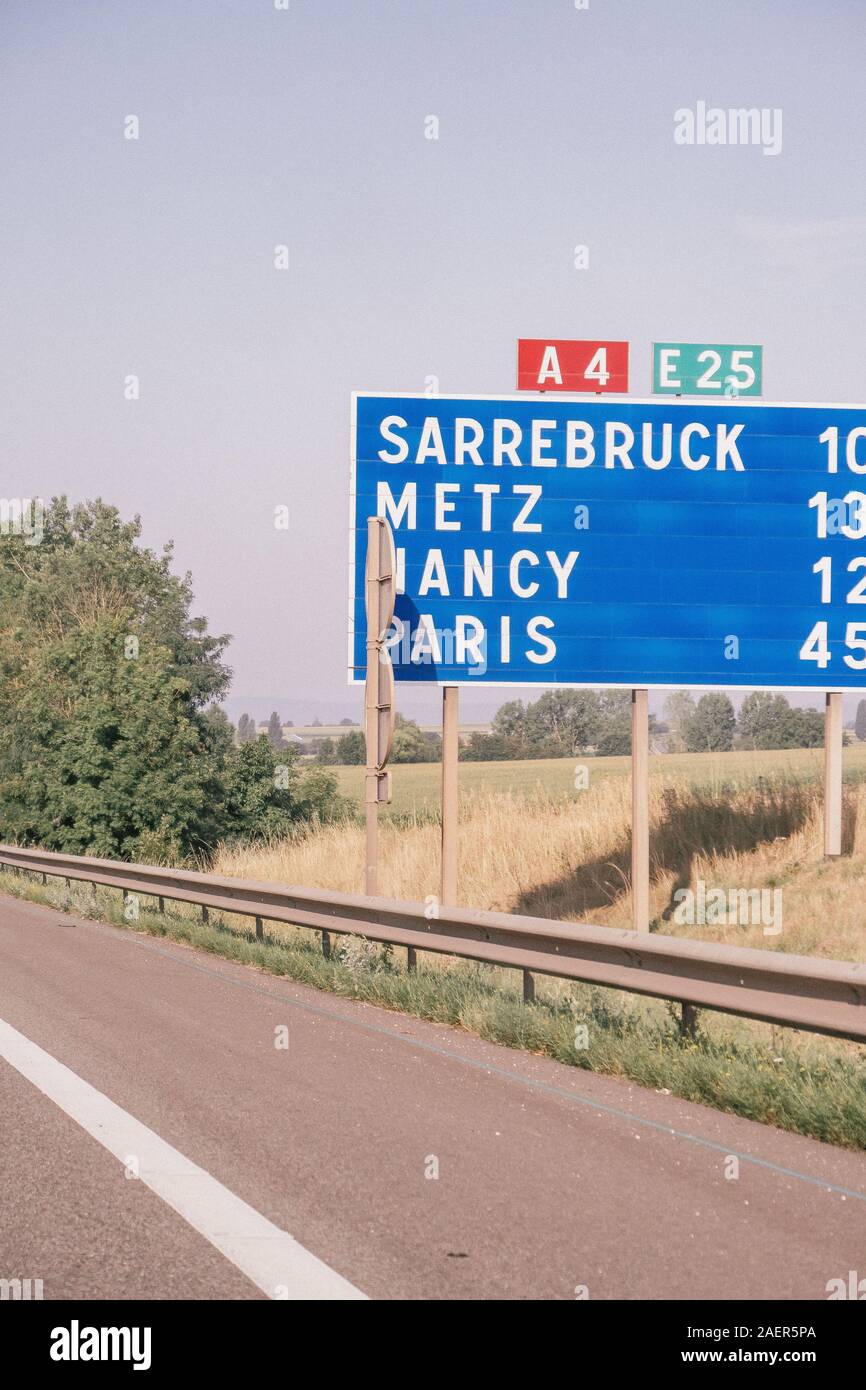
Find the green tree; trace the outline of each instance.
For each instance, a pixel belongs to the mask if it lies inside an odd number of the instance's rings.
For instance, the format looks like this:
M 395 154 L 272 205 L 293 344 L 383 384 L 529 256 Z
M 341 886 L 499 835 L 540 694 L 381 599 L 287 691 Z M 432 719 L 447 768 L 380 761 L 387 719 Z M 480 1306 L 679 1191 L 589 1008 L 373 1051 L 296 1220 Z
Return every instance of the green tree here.
M 685 752 L 687 747 L 686 728 L 695 711 L 695 701 L 690 692 L 683 690 L 671 691 L 664 702 L 664 716 L 669 728 L 667 746 L 669 752 Z
M 337 792 L 333 775 L 318 767 L 302 773 L 294 749 L 275 750 L 264 735 L 254 741 L 233 749 L 226 765 L 223 816 L 225 838 L 253 839 L 277 837 L 287 833 L 299 823 L 317 817 L 328 819 L 340 813 L 345 807 Z
M 491 733 L 505 739 L 517 739 L 525 743 L 525 731 L 526 707 L 522 700 L 514 700 L 505 703 L 498 709 L 492 722 Z
M 737 723 L 738 738 L 743 746 L 752 749 L 770 749 L 784 747 L 786 722 L 791 713 L 790 705 L 784 695 L 763 691 L 752 691 L 744 700 L 741 706 Z
M 598 756 L 612 756 L 629 754 L 631 750 L 631 696 L 627 690 L 603 690 L 598 693 L 598 718 L 595 751 Z M 652 716 L 650 722 L 654 723 Z
M 609 730 L 601 735 L 596 746 L 595 752 L 597 756 L 621 756 L 631 754 L 631 731 L 621 729 L 619 730 Z
M 191 616 L 191 583 L 170 573 L 171 546 L 158 555 L 140 545 L 140 522 L 122 522 L 117 510 L 100 501 L 71 507 L 60 497 L 46 509 L 43 541 L 26 548 L 20 536 L 0 535 L 0 719 L 5 735 L 0 744 L 0 816 L 5 837 L 62 851 L 172 863 L 193 852 L 207 854 L 223 836 L 271 833 L 310 816 L 340 814 L 341 804 L 327 773 L 302 774 L 294 764 L 274 782 L 274 752 L 263 739 L 234 748 L 232 726 L 216 702 L 224 695 L 231 675 L 221 658 L 228 638 L 210 636 L 204 619 Z
M 316 759 L 317 763 L 323 766 L 332 766 L 338 763 L 335 741 L 333 738 L 326 737 L 320 740 L 316 752 Z
M 599 695 L 593 690 L 555 689 L 547 691 L 527 708 L 525 726 L 527 743 L 553 756 L 570 756 L 587 751 L 597 740 L 601 730 Z
M 275 710 L 269 717 L 266 736 L 268 742 L 274 750 L 278 751 L 282 749 L 286 746 L 285 740 L 282 733 L 282 726 L 279 714 Z
M 525 746 L 517 739 L 508 737 L 494 732 L 486 733 L 475 731 L 459 745 L 458 758 L 463 761 L 497 761 L 518 759 L 526 756 Z
M 142 843 L 167 856 L 204 846 L 213 837 L 220 791 L 220 763 L 225 727 L 205 707 L 224 693 L 231 675 L 220 659 L 228 638 L 209 636 L 205 620 L 190 616 L 191 584 L 171 574 L 171 546 L 158 555 L 139 545 L 140 522 L 122 523 L 117 510 L 100 501 L 72 507 L 61 497 L 47 507 L 42 544 L 25 549 L 19 536 L 0 536 L 0 719 L 7 734 L 0 747 L 0 810 L 6 835 L 55 849 L 109 856 L 142 857 Z
M 732 748 L 736 720 L 733 706 L 729 698 L 721 692 L 711 692 L 702 696 L 697 703 L 694 712 L 685 726 L 685 737 L 687 749 L 691 752 L 724 751 Z
M 254 719 L 248 713 L 243 713 L 240 717 L 237 730 L 237 743 L 244 744 L 253 741 L 256 736 L 256 727 Z
M 366 765 L 366 746 L 364 734 L 356 729 L 338 738 L 336 742 L 336 762 L 340 765 L 346 766 L 357 765 Z
M 814 710 L 791 707 L 783 695 L 757 691 L 749 694 L 743 702 L 738 719 L 738 733 L 740 745 L 753 749 L 779 749 L 820 746 L 824 737 L 824 719 L 821 713 Z
M 425 735 L 415 721 L 407 719 L 398 713 L 396 717 L 390 762 L 396 764 L 431 762 L 439 760 L 441 753 L 441 741 L 434 736 Z
M 470 738 L 463 756 L 482 759 L 536 757 L 566 757 L 593 751 L 602 755 L 628 753 L 631 745 L 631 720 L 630 697 L 626 690 L 565 689 L 546 690 L 535 702 L 511 701 L 500 707 L 493 720 L 490 734 Z
M 216 722 L 190 717 L 188 685 L 173 672 L 168 649 L 143 641 L 135 660 L 123 657 L 127 623 L 103 619 L 86 632 L 74 632 L 40 651 L 31 671 L 34 681 L 17 702 L 14 722 L 17 757 L 7 758 L 0 783 L 0 810 L 7 835 L 64 852 L 111 857 L 144 858 L 141 839 L 146 835 L 150 853 L 166 859 L 213 841 L 219 827 L 212 808 L 219 799 L 219 767 L 223 746 Z M 19 756 L 27 748 L 32 756 Z
M 782 748 L 801 748 L 822 746 L 824 739 L 824 717 L 822 713 L 813 709 L 793 708 L 787 711 L 780 735 L 780 741 L 771 746 Z

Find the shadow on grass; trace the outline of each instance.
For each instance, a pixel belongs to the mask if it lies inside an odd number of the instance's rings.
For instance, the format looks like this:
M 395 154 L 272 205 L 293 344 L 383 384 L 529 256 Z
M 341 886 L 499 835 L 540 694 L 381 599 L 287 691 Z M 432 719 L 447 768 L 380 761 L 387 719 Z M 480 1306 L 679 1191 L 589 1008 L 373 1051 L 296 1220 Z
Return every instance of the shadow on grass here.
M 694 861 L 698 855 L 744 853 L 781 838 L 787 838 L 805 824 L 813 810 L 817 794 L 815 787 L 786 785 L 779 787 L 759 781 L 754 788 L 720 790 L 665 788 L 662 793 L 663 805 L 661 819 L 653 822 L 650 833 L 651 878 L 673 875 L 669 901 L 661 915 L 661 921 L 669 921 L 674 913 L 676 891 L 690 886 Z M 630 889 L 631 839 L 626 834 L 611 853 L 574 867 L 566 875 L 523 892 L 514 907 L 516 912 L 551 918 L 575 915 L 584 916 L 601 907 L 607 908 Z M 843 819 L 843 849 L 850 854 L 856 828 L 854 806 L 848 804 Z

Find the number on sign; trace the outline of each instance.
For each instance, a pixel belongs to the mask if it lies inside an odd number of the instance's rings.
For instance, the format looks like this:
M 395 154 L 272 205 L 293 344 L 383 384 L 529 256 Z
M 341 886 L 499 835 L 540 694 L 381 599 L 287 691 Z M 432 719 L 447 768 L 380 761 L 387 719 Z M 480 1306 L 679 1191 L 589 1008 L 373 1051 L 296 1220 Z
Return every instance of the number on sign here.
M 732 354 L 731 363 L 732 373 L 735 379 L 737 372 L 741 374 L 740 380 L 734 380 L 738 390 L 745 391 L 752 387 L 756 380 L 756 372 L 750 361 L 754 358 L 754 350 L 735 350 Z
M 826 621 L 819 621 L 814 626 L 809 635 L 801 646 L 799 656 L 801 660 L 811 660 L 816 662 L 819 669 L 823 669 L 830 663 L 830 656 L 827 637 L 827 629 L 828 625 Z
M 610 374 L 607 369 L 607 348 L 601 347 L 594 354 L 584 374 L 585 379 L 597 381 L 602 386 L 606 385 L 610 378 Z
M 846 603 L 866 603 L 866 574 L 850 590 L 846 599 Z M 866 557 L 857 557 L 849 562 L 847 569 L 850 574 L 860 569 L 866 569 Z
M 699 354 L 697 360 L 701 364 L 708 360 L 712 363 L 698 379 L 697 386 L 702 389 L 716 389 L 721 390 L 721 382 L 713 379 L 721 367 L 722 359 L 720 354 L 713 349 L 709 349 Z
M 845 664 L 854 669 L 860 670 L 866 668 L 866 628 L 866 623 L 849 623 L 846 627 L 846 634 L 845 643 L 847 647 L 857 649 L 863 654 L 859 660 L 848 654 L 844 658 Z
M 821 576 L 820 599 L 821 603 L 830 603 L 832 599 L 832 558 L 824 555 L 812 568 L 812 572 Z M 846 603 L 851 604 L 859 604 L 866 603 L 866 574 L 847 592 Z M 857 557 L 848 562 L 847 569 L 848 573 L 854 573 L 862 569 L 866 569 L 866 557 Z
M 849 470 L 858 473 L 866 473 L 866 458 L 858 459 L 858 443 L 862 440 L 866 440 L 866 427 L 861 426 L 850 431 L 846 438 L 845 445 L 845 452 L 846 464 Z M 838 470 L 839 440 L 839 428 L 834 426 L 827 429 L 819 437 L 819 442 L 827 444 L 828 448 L 828 471 L 835 474 Z
M 832 561 L 830 556 L 824 556 L 813 567 L 812 572 L 821 575 L 821 603 L 831 603 L 831 579 Z
M 841 534 L 850 539 L 866 539 L 866 494 L 851 490 L 841 498 L 828 499 L 828 493 L 821 491 L 808 500 L 808 507 L 817 509 L 817 527 L 816 534 L 819 539 L 826 539 L 828 534 Z M 849 516 L 853 523 L 849 524 Z
M 828 625 L 826 621 L 819 621 L 814 626 L 800 649 L 799 655 L 801 660 L 814 660 L 821 671 L 830 664 L 831 656 L 827 635 Z M 850 651 L 844 657 L 845 664 L 854 670 L 866 670 L 866 622 L 855 622 L 846 624 L 845 645 Z

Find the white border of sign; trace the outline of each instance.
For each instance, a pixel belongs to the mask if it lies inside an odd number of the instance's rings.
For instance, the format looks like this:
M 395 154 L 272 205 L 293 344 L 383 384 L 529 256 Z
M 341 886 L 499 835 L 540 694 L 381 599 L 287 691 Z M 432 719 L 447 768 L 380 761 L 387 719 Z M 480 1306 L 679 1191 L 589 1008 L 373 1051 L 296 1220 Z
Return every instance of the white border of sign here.
M 549 400 L 549 393 L 525 391 L 518 393 L 438 393 L 432 396 L 425 392 L 360 390 L 350 392 L 350 467 L 349 519 L 348 672 L 350 686 L 364 686 L 365 676 L 354 676 L 354 587 L 355 579 L 354 540 L 356 481 L 356 402 L 362 398 L 456 401 L 464 400 L 529 402 Z M 866 410 L 866 404 L 860 403 L 766 401 L 761 398 L 725 398 L 708 400 L 707 396 L 673 397 L 661 395 L 638 397 L 622 394 L 610 395 L 611 404 L 669 406 L 676 409 L 693 408 L 698 404 L 763 411 L 770 408 L 787 409 Z M 428 689 L 449 686 L 480 691 L 486 689 L 517 689 L 542 691 L 549 688 L 602 689 L 634 689 L 633 684 L 594 682 L 558 682 L 547 685 L 541 682 L 489 682 L 470 679 L 418 680 L 400 682 L 395 673 L 396 685 L 408 688 Z M 854 694 L 866 690 L 866 686 L 751 686 L 740 684 L 663 684 L 647 681 L 636 687 L 659 691 L 680 689 L 700 691 L 717 690 L 745 693 L 752 689 L 785 690 L 822 696 L 828 693 Z M 581 405 L 606 403 L 608 397 L 556 392 L 555 399 L 557 405 L 572 403 Z

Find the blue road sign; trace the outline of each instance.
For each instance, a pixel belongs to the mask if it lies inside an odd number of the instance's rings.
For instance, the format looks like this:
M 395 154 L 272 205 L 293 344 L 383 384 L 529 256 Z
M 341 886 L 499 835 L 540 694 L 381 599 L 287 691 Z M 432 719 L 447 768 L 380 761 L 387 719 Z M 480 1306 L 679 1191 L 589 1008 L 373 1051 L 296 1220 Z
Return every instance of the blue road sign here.
M 365 671 L 364 564 L 368 515 L 383 515 L 392 525 L 397 555 L 397 595 L 390 647 L 396 680 L 463 684 L 806 688 L 828 690 L 866 687 L 866 406 L 641 400 L 590 402 L 585 399 L 358 394 L 353 397 L 352 537 L 349 679 L 360 683 Z

